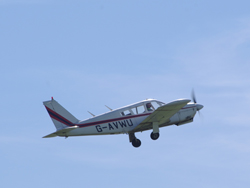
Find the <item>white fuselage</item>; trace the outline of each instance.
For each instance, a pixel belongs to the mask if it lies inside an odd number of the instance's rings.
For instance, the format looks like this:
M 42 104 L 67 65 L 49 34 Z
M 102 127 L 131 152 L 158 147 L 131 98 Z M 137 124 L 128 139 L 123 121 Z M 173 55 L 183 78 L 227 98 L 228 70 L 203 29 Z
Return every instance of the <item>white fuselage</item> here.
M 68 136 L 72 136 L 95 135 L 100 135 L 117 134 L 128 133 L 130 132 L 154 111 L 146 111 L 140 114 L 132 114 L 124 116 L 121 116 L 121 112 L 125 111 L 126 109 L 130 109 L 137 105 L 143 105 L 141 104 L 135 104 L 130 106 L 129 106 L 118 109 L 98 116 L 88 119 L 89 120 L 80 121 L 76 124 L 79 128 L 72 130 L 66 134 Z M 197 104 L 189 103 L 180 110 L 169 119 L 169 121 L 162 124 L 158 126 L 161 127 L 168 126 L 173 124 L 178 125 L 187 123 L 192 122 L 195 115 L 197 111 Z M 136 132 L 152 129 L 152 127 L 147 127 Z

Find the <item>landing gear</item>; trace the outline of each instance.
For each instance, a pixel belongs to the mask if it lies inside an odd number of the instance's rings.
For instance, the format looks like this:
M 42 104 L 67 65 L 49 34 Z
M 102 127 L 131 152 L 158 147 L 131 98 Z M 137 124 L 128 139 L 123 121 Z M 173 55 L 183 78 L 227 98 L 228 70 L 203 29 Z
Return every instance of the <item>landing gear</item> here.
M 159 137 L 159 133 L 154 133 L 152 132 L 150 136 L 152 140 L 157 140 Z
M 141 146 L 141 141 L 135 137 L 134 133 L 129 133 L 129 141 L 132 142 L 132 145 L 137 148 Z
M 132 141 L 132 145 L 137 148 L 138 147 L 140 147 L 141 143 L 142 142 L 138 139 L 135 139 Z
M 153 122 L 153 131 L 150 136 L 152 140 L 157 140 L 159 137 L 159 126 L 158 122 Z

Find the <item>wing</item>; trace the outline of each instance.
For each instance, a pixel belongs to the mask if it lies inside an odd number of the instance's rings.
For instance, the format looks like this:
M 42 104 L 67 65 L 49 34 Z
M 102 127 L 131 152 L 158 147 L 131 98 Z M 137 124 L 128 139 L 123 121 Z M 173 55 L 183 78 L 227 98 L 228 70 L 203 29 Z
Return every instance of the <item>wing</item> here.
M 152 129 L 152 123 L 154 122 L 158 122 L 159 126 L 160 126 L 167 123 L 172 116 L 176 113 L 189 102 L 192 100 L 186 99 L 179 99 L 166 104 L 165 105 L 160 107 L 157 109 L 144 120 L 136 127 L 132 130 L 132 132 L 136 132 L 145 130 Z

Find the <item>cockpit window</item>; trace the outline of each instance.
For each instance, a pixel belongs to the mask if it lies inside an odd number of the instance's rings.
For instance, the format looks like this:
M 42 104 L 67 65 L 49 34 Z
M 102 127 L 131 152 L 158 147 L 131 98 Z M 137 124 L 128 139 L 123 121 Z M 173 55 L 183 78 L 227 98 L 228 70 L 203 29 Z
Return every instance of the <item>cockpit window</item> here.
M 147 112 L 148 111 L 153 111 L 154 109 L 151 103 L 146 103 Z
M 154 111 L 159 107 L 161 106 L 156 102 L 149 102 L 147 103 L 146 104 L 147 111 Z
M 161 106 L 165 105 L 165 103 L 161 102 L 159 102 L 160 107 Z
M 159 105 L 157 102 L 153 102 L 151 103 L 155 111 L 158 107 L 160 107 L 160 103 Z

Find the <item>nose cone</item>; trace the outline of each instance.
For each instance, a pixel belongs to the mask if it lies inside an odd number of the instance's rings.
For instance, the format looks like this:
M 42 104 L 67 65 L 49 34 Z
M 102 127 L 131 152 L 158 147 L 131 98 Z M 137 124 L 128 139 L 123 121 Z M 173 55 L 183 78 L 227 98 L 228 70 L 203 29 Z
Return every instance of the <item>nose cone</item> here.
M 197 111 L 201 110 L 203 107 L 204 106 L 200 104 L 196 104 Z

